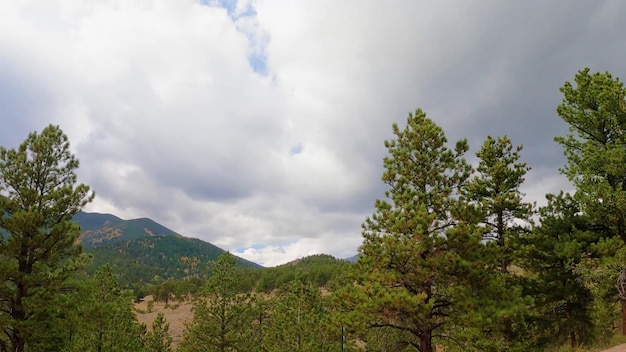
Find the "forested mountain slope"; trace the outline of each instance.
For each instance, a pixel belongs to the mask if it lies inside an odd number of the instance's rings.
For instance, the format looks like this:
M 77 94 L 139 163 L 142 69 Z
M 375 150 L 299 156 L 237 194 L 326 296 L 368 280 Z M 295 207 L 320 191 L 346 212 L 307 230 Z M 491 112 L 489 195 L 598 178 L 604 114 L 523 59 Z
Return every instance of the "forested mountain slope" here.
M 195 275 L 204 275 L 207 270 L 207 264 L 218 257 L 224 250 L 210 243 L 197 239 L 185 237 L 147 218 L 124 220 L 110 214 L 104 214 L 80 212 L 74 217 L 74 221 L 81 227 L 81 234 L 79 238 L 86 252 L 92 255 L 93 261 L 87 272 L 93 272 L 104 264 L 109 264 L 113 270 L 117 274 L 122 285 L 137 284 L 143 282 L 148 282 L 156 276 L 166 279 L 172 278 L 177 279 Z M 254 263 L 238 258 L 239 265 L 246 267 L 261 267 Z

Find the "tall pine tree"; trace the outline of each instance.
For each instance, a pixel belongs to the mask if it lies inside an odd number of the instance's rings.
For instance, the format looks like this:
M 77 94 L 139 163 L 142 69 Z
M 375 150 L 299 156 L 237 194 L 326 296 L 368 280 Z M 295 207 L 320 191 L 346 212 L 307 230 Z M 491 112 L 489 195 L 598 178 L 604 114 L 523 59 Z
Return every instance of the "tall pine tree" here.
M 613 78 L 610 73 L 591 73 L 587 67 L 575 76 L 575 86 L 568 81 L 559 89 L 563 94 L 563 100 L 557 109 L 558 115 L 568 124 L 570 133 L 563 137 L 556 137 L 555 140 L 563 146 L 568 164 L 561 170 L 577 188 L 575 195 L 581 206 L 581 210 L 590 216 L 610 226 L 614 236 L 626 244 L 626 134 L 626 91 L 618 78 Z M 622 332 L 626 335 L 626 296 L 622 300 Z
M 495 138 L 489 136 L 476 154 L 479 160 L 475 175 L 464 188 L 463 193 L 472 204 L 483 232 L 483 240 L 490 255 L 490 262 L 485 266 L 493 280 L 491 284 L 479 288 L 484 298 L 480 307 L 482 313 L 474 315 L 481 318 L 476 321 L 481 331 L 490 331 L 490 348 L 481 341 L 481 350 L 526 350 L 529 339 L 523 337 L 529 335 L 525 329 L 524 319 L 529 301 L 523 296 L 522 287 L 518 276 L 510 271 L 510 266 L 514 259 L 515 247 L 520 237 L 529 231 L 534 205 L 524 201 L 520 188 L 530 167 L 520 160 L 522 146 L 514 147 L 512 141 L 506 136 Z
M 356 284 L 340 294 L 347 305 L 352 304 L 353 311 L 346 314 L 354 329 L 394 331 L 393 350 L 405 349 L 432 352 L 437 334 L 454 314 L 459 314 L 465 304 L 459 301 L 471 277 L 471 272 L 476 267 L 472 261 L 481 250 L 480 234 L 461 220 L 467 208 L 459 190 L 469 177 L 471 168 L 462 157 L 468 149 L 467 140 L 459 140 L 452 151 L 446 146 L 447 140 L 443 130 L 419 110 L 408 116 L 406 127 L 402 130 L 394 123 L 393 132 L 396 138 L 385 143 L 390 155 L 384 159 L 385 171 L 381 180 L 390 188 L 385 192 L 386 199 L 375 201 L 376 212 L 363 223 L 363 243 L 359 249 L 358 270 L 363 273 Z
M 0 351 L 23 352 L 30 337 L 41 328 L 33 318 L 38 311 L 45 309 L 49 302 L 80 263 L 81 247 L 76 244 L 80 228 L 70 220 L 84 206 L 93 199 L 94 195 L 86 185 L 77 183 L 76 171 L 80 164 L 71 152 L 68 138 L 59 127 L 50 125 L 40 133 L 33 132 L 17 149 L 0 148 L 0 207 L 3 211 L 0 221 L 0 281 L 0 317 L 2 333 L 0 339 Z

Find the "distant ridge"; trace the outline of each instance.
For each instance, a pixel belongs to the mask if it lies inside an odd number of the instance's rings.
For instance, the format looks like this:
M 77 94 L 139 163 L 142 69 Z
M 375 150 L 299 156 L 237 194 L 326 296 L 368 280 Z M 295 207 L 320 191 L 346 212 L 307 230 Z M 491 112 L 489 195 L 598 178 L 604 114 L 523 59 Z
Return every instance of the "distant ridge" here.
M 79 240 L 83 245 L 85 252 L 92 255 L 93 262 L 87 271 L 92 272 L 103 265 L 108 264 L 118 276 L 121 284 L 128 285 L 150 281 L 156 276 L 166 280 L 171 278 L 179 279 L 191 276 L 204 276 L 208 274 L 207 264 L 226 251 L 210 243 L 197 239 L 185 237 L 167 228 L 148 218 L 125 220 L 111 214 L 79 212 L 73 219 L 81 228 Z M 262 266 L 239 257 L 238 264 L 244 267 L 260 268 Z
M 180 236 L 179 234 L 163 226 L 148 218 L 141 218 L 128 220 L 124 220 L 111 214 L 80 212 L 74 216 L 74 221 L 78 223 L 81 228 L 81 233 L 78 240 L 87 248 L 100 246 L 110 241 L 122 239 L 126 240 L 137 239 L 147 236 Z
M 356 262 L 358 258 L 358 254 L 355 255 L 351 257 L 347 258 L 344 259 L 344 260 L 349 262 L 354 263 Z

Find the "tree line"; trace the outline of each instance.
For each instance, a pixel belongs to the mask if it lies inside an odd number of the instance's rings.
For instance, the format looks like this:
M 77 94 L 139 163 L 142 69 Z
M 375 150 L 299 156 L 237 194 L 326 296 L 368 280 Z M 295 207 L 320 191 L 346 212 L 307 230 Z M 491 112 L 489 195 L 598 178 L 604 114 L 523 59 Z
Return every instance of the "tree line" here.
M 194 283 L 194 318 L 186 325 L 179 351 L 408 351 L 433 352 L 438 345 L 446 351 L 541 351 L 564 345 L 590 346 L 609 339 L 618 324 L 626 334 L 626 322 L 619 313 L 626 314 L 625 273 L 626 201 L 626 92 L 621 82 L 609 73 L 592 73 L 584 68 L 560 89 L 564 97 L 556 113 L 569 127 L 569 134 L 554 138 L 563 148 L 567 161 L 559 170 L 570 180 L 576 191 L 546 195 L 546 205 L 538 208 L 519 191 L 530 168 L 522 159 L 523 148 L 506 136 L 488 136 L 476 154 L 477 166 L 465 160 L 470 147 L 464 138 L 449 146 L 444 130 L 419 109 L 408 115 L 405 126 L 392 125 L 393 139 L 384 142 L 387 149 L 382 180 L 387 188 L 384 199 L 376 200 L 374 213 L 362 223 L 363 240 L 356 264 L 343 266 L 332 277 L 293 271 L 276 285 L 272 276 L 251 278 L 250 272 L 237 266 L 234 257 L 226 252 L 211 264 L 209 279 Z M 88 261 L 76 241 L 79 231 L 70 218 L 94 197 L 88 186 L 77 184 L 75 172 L 79 163 L 69 151 L 69 142 L 58 126 L 49 126 L 39 134 L 33 131 L 18 149 L 0 148 L 0 204 L 5 211 L 0 221 L 0 277 L 5 283 L 0 290 L 0 351 L 63 351 L 86 350 L 109 351 L 167 351 L 171 349 L 166 320 L 158 315 L 150 332 L 134 318 L 129 293 L 120 288 L 110 267 L 104 266 L 91 276 L 83 274 Z

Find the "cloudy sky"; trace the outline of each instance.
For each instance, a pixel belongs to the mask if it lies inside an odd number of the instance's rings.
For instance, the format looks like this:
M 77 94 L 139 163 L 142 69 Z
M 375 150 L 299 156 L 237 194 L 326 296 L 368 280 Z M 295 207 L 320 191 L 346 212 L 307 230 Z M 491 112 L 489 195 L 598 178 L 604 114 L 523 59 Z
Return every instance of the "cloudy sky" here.
M 528 200 L 542 202 L 544 194 L 571 187 L 556 171 L 565 161 L 552 137 L 566 133 L 566 127 L 554 112 L 562 97 L 557 89 L 585 66 L 626 79 L 626 3 L 622 1 L 500 1 L 238 0 L 212 1 L 190 0 L 0 0 L 0 146 L 15 147 L 32 131 L 57 123 L 69 136 L 75 153 L 81 162 L 80 181 L 93 187 L 98 197 L 86 210 L 111 213 L 124 218 L 148 217 L 184 235 L 200 238 L 262 265 L 271 266 L 319 252 L 346 258 L 355 254 L 361 241 L 360 223 L 373 212 L 374 199 L 382 196 L 382 160 L 393 122 L 405 123 L 407 114 L 419 107 L 445 129 L 450 140 L 468 137 L 471 147 L 470 160 L 487 135 L 509 135 L 515 144 L 524 144 L 523 157 L 533 168 L 524 187 Z

